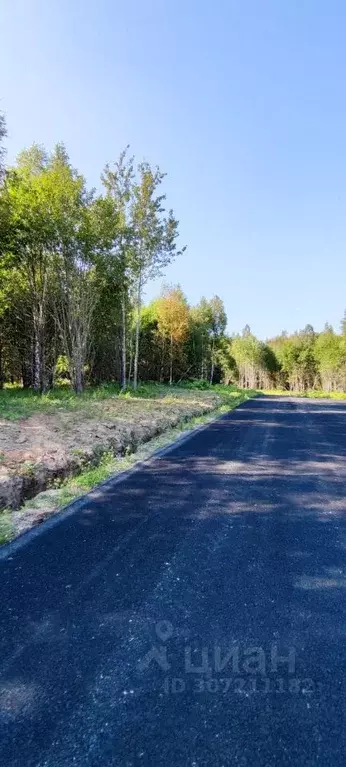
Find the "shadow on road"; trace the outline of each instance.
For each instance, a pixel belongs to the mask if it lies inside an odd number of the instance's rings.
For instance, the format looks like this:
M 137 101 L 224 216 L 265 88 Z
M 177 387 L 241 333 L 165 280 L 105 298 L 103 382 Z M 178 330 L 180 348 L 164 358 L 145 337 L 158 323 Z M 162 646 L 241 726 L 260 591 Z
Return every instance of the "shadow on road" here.
M 178 764 L 240 764 L 343 765 L 345 698 L 342 675 L 346 664 L 346 632 L 345 403 L 261 398 L 215 423 L 159 461 L 131 476 L 125 483 L 105 487 L 80 510 L 36 538 L 1 564 L 1 637 L 3 757 L 5 765 L 65 764 L 62 757 L 75 750 L 80 764 Z M 232 696 L 221 693 L 219 673 L 214 693 L 205 687 L 197 694 L 191 679 L 216 677 L 212 662 L 215 645 L 224 653 L 236 645 L 245 653 L 251 647 L 263 648 L 266 666 L 258 676 L 273 681 L 268 693 L 249 688 L 248 682 Z M 183 679 L 186 688 L 180 693 L 162 694 L 166 672 L 155 662 L 144 671 L 139 661 L 157 644 L 169 649 L 169 678 Z M 289 691 L 290 673 L 284 662 L 280 674 L 267 665 L 272 642 L 295 652 L 295 692 Z M 188 675 L 183 660 L 186 646 L 193 648 L 198 660 L 205 646 L 210 660 L 208 674 Z M 156 631 L 163 620 L 171 627 L 169 639 L 161 640 Z M 284 680 L 282 692 L 276 690 L 278 677 Z M 244 678 L 244 663 L 235 677 Z

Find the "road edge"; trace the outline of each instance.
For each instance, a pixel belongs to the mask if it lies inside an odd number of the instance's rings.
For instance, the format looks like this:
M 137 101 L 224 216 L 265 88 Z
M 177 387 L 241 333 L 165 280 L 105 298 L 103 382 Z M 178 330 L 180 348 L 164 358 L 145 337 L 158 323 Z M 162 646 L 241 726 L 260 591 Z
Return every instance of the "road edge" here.
M 59 524 L 65 519 L 80 511 L 87 504 L 89 499 L 93 500 L 93 496 L 103 488 L 110 486 L 115 486 L 125 481 L 135 474 L 144 469 L 149 467 L 157 461 L 164 457 L 196 435 L 206 430 L 216 422 L 230 417 L 232 413 L 247 406 L 254 398 L 251 397 L 225 413 L 222 413 L 207 422 L 185 432 L 172 442 L 165 446 L 154 451 L 151 455 L 144 459 L 139 459 L 130 469 L 126 469 L 108 478 L 96 486 L 90 491 L 79 496 L 75 499 L 58 510 L 45 520 L 39 524 L 34 526 L 7 543 L 3 544 L 0 549 L 0 561 L 4 561 L 23 548 L 43 533 Z

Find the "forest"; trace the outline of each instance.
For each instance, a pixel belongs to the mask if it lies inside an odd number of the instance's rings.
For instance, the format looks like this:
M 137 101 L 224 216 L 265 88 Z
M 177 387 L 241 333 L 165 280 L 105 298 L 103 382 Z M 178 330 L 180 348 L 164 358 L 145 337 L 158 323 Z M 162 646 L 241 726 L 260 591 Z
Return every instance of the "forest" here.
M 43 392 L 58 384 L 70 385 L 79 394 L 86 386 L 115 381 L 123 391 L 130 386 L 136 390 L 140 382 L 179 383 L 186 380 L 199 381 L 201 387 L 215 383 L 235 383 L 242 387 L 265 389 L 277 388 L 300 392 L 312 389 L 346 391 L 346 317 L 342 320 L 339 334 L 327 323 L 322 332 L 315 332 L 310 324 L 302 330 L 263 341 L 257 339 L 247 325 L 241 334 L 229 333 L 223 300 L 218 296 L 202 297 L 197 306 L 190 306 L 180 285 L 163 285 L 161 294 L 145 306 L 143 300 L 146 286 L 153 278 L 164 277 L 166 267 L 177 257 L 184 258 L 185 246 L 179 246 L 179 225 L 174 213 L 166 204 L 163 171 L 147 162 L 136 163 L 127 146 L 113 164 L 106 164 L 101 174 L 102 193 L 88 189 L 84 176 L 73 168 L 64 145 L 59 144 L 50 152 L 36 144 L 21 152 L 13 168 L 5 165 L 4 142 L 6 135 L 5 119 L 0 115 L 0 385 L 13 384 Z

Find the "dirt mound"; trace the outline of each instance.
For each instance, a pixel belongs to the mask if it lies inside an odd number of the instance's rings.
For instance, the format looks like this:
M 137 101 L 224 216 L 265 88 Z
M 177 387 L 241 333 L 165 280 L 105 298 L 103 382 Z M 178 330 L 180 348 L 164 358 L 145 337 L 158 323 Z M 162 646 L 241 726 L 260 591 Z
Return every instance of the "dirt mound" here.
M 129 450 L 133 451 L 141 444 L 182 421 L 214 409 L 220 403 L 216 395 L 203 396 L 199 399 L 184 392 L 184 396 L 168 397 L 156 400 L 122 399 L 115 397 L 96 404 L 87 412 L 62 410 L 52 414 L 36 413 L 28 418 L 16 422 L 0 420 L 0 508 L 17 509 L 23 502 L 49 487 L 57 480 L 79 472 L 87 465 L 97 464 L 102 454 L 109 451 L 118 456 Z

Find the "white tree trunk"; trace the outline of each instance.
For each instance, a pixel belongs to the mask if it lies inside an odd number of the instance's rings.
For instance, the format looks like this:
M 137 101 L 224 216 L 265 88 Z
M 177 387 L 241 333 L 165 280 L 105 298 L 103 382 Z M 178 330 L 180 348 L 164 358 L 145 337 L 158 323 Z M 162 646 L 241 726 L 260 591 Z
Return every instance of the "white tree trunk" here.
M 170 341 L 170 378 L 169 382 L 170 386 L 172 385 L 173 381 L 173 337 L 171 332 Z
M 126 389 L 126 339 L 127 341 L 126 334 L 126 307 L 125 292 L 123 292 L 122 299 L 122 359 L 122 390 L 125 391 Z
M 42 355 L 41 340 L 42 330 L 40 318 L 40 310 L 35 308 L 33 317 L 34 337 L 34 374 L 33 387 L 36 392 L 40 392 L 42 385 Z
M 138 369 L 139 347 L 139 343 L 140 321 L 141 299 L 141 278 L 139 278 L 137 296 L 137 314 L 136 318 L 135 341 L 134 369 L 134 374 L 133 385 L 135 391 L 138 386 Z
M 211 361 L 210 384 L 211 386 L 213 382 L 214 372 L 214 356 L 215 338 L 213 334 L 212 344 Z

